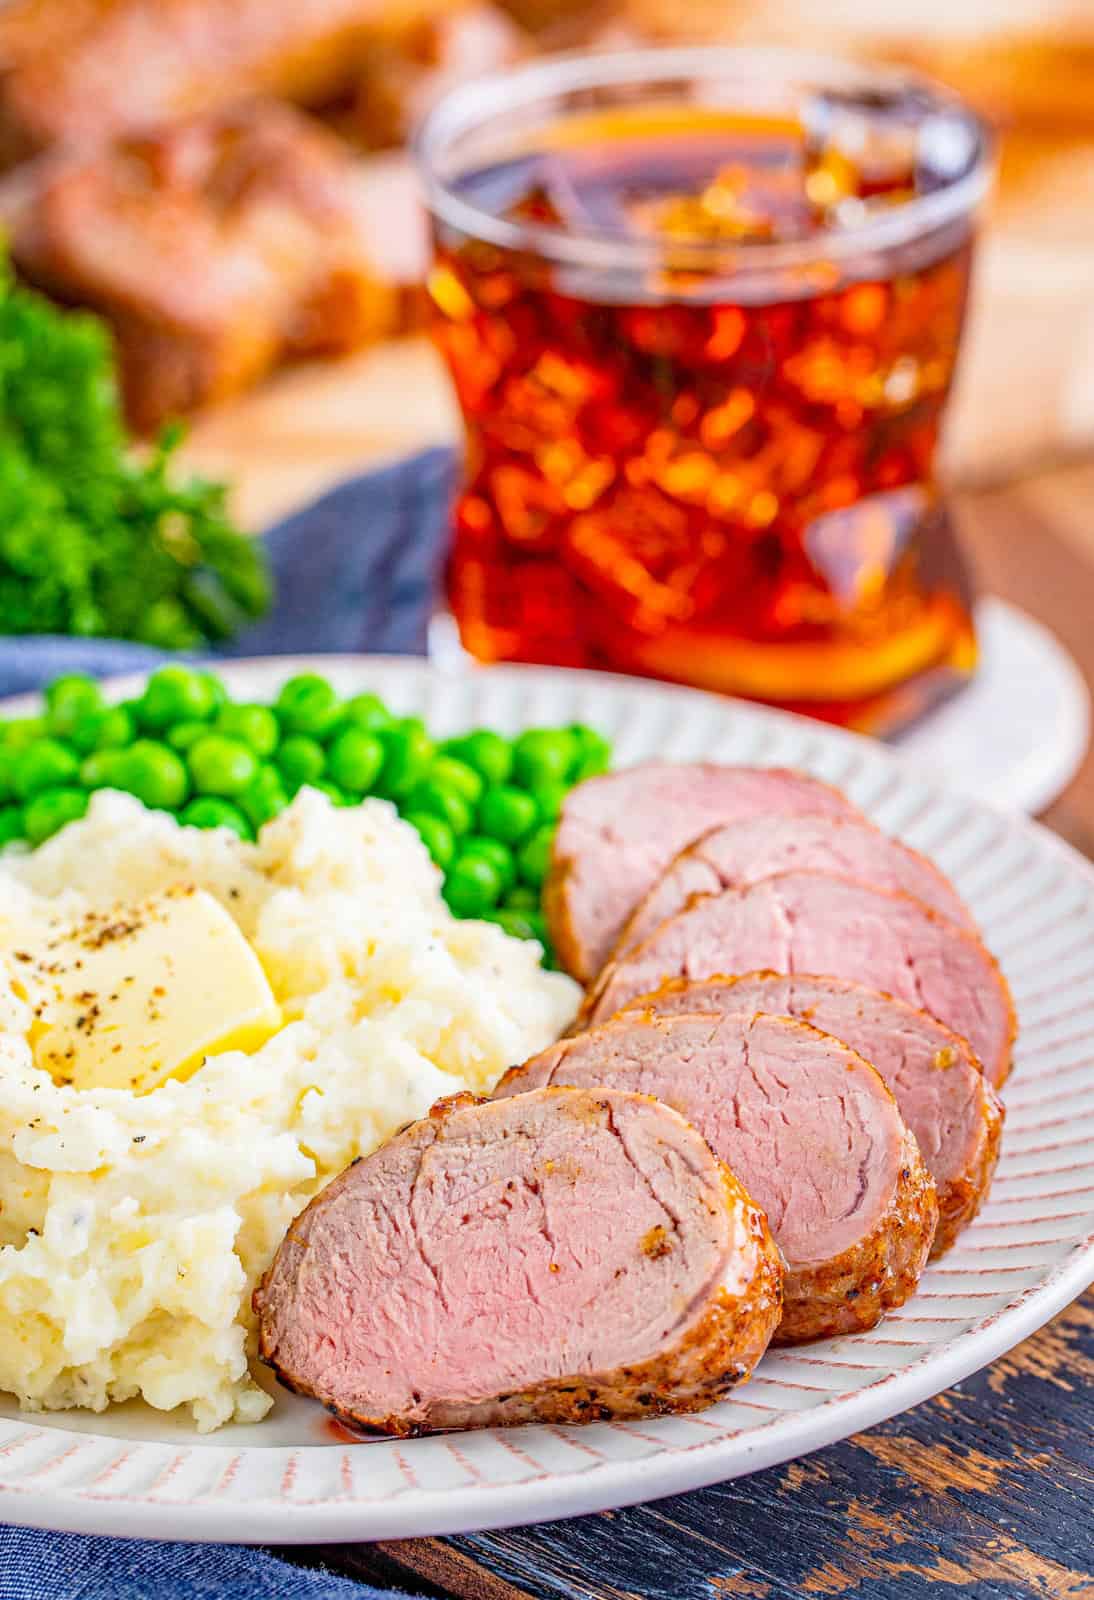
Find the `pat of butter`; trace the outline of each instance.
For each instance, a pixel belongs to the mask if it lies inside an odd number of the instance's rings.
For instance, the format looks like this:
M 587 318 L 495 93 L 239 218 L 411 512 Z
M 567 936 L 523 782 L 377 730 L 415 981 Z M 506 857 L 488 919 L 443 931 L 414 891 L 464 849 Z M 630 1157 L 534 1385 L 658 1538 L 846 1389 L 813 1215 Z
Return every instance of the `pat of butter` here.
M 21 957 L 27 995 L 36 1012 L 30 1038 L 36 1063 L 59 1080 L 79 1088 L 124 1088 L 143 1095 L 171 1078 L 188 1078 L 209 1054 L 235 1049 L 256 1050 L 282 1024 L 279 1009 L 258 958 L 226 910 L 206 891 L 183 887 L 135 906 L 113 908 L 108 914 L 93 913 L 74 926 L 53 934 L 33 955 Z

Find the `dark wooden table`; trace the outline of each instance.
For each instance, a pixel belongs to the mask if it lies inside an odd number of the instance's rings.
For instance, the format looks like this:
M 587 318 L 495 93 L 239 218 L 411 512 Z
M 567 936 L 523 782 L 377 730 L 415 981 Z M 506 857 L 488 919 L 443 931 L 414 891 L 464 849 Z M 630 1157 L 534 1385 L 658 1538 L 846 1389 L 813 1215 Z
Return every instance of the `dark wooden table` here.
M 921 1600 L 950 1594 L 963 1600 L 1094 1599 L 1094 1297 L 1090 1292 L 1039 1333 L 969 1380 L 889 1422 L 801 1460 L 710 1489 L 618 1512 L 494 1533 L 322 1550 L 308 1555 L 342 1571 L 416 1592 L 492 1600 L 563 1597 L 567 1600 L 729 1600 L 798 1600 L 802 1597 L 851 1597 L 855 1600 Z M 984 588 L 1014 600 L 1055 630 L 1094 685 L 1094 462 L 1079 463 L 957 497 L 961 526 Z M 1079 848 L 1094 856 L 1094 761 L 1093 757 L 1044 820 Z

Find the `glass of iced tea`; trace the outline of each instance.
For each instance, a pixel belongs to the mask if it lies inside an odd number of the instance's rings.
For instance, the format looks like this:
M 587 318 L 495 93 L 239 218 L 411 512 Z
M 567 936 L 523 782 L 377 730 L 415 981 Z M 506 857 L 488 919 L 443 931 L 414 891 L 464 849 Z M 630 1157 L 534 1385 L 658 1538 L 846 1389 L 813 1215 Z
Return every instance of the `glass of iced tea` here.
M 936 445 L 956 362 L 968 290 L 975 213 L 989 181 L 989 148 L 982 124 L 947 92 L 900 72 L 775 51 L 691 48 L 554 58 L 456 89 L 435 109 L 418 138 L 436 246 L 430 286 L 436 338 L 450 368 L 466 424 L 466 461 L 449 563 L 449 596 L 465 647 L 476 657 L 624 670 L 746 695 L 877 732 L 901 724 L 974 670 L 975 642 L 965 585 L 934 476 Z

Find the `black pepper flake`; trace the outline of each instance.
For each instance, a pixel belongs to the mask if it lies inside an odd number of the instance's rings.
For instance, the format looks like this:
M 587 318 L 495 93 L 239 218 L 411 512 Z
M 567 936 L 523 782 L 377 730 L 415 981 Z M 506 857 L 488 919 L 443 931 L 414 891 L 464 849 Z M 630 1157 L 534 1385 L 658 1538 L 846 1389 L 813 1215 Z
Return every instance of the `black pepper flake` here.
M 99 949 L 110 943 L 117 942 L 140 931 L 144 924 L 138 917 L 120 918 L 88 933 L 82 942 L 85 949 Z
M 139 1135 L 133 1136 L 132 1141 L 135 1144 L 140 1144 L 145 1142 L 147 1136 L 143 1134 Z

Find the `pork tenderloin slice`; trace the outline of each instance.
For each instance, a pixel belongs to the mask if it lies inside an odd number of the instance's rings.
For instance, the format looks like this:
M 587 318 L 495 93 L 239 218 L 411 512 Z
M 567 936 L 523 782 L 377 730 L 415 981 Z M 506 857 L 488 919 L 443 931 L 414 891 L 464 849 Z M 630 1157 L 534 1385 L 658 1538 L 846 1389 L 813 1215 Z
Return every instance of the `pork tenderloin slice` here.
M 698 764 L 650 763 L 585 781 L 568 794 L 560 814 L 545 893 L 545 907 L 552 944 L 564 968 L 582 983 L 589 983 L 607 960 L 630 914 L 676 855 L 700 835 L 721 824 L 774 814 L 858 814 L 847 798 L 823 782 L 795 771 Z
M 795 871 L 769 878 L 757 884 L 695 899 L 617 962 L 609 963 L 586 998 L 577 1025 L 600 1022 L 672 977 L 693 980 L 765 970 L 786 974 L 825 974 L 854 981 L 923 1009 L 968 1041 L 994 1087 L 1008 1075 L 1015 1022 L 1009 988 L 994 960 L 979 939 L 903 894 L 888 892 L 828 874 Z
M 781 1262 L 761 1212 L 680 1114 L 643 1096 L 616 1090 L 548 1088 L 503 1101 L 447 1100 L 332 1182 L 292 1224 L 254 1298 L 261 1355 L 291 1388 L 315 1397 L 352 1425 L 402 1436 L 455 1427 L 639 1417 L 702 1408 L 748 1377 L 769 1341 L 781 1313 Z
M 651 1011 L 659 1015 L 706 1013 L 778 1014 L 801 1019 L 845 1043 L 873 1065 L 888 1086 L 936 1184 L 940 1216 L 931 1253 L 935 1258 L 950 1248 L 959 1232 L 975 1217 L 989 1189 L 998 1156 L 1004 1116 L 1003 1106 L 966 1042 L 928 1014 L 890 996 L 835 978 L 756 973 L 738 977 L 718 977 L 697 983 L 673 979 L 654 992 L 628 1004 L 625 1013 Z
M 738 1015 L 648 1015 L 621 1017 L 550 1048 L 504 1077 L 496 1093 L 503 1096 L 553 1084 L 596 1085 L 654 1095 L 692 1122 L 762 1206 L 787 1264 L 783 1317 L 774 1342 L 791 1343 L 869 1328 L 913 1293 L 928 1255 L 938 1217 L 934 1186 L 892 1096 L 875 1070 L 844 1044 L 790 1017 Z
M 673 860 L 631 915 L 612 954 L 615 960 L 649 936 L 661 923 L 681 910 L 693 896 L 744 887 L 784 872 L 802 870 L 826 872 L 887 890 L 906 893 L 968 931 L 976 932 L 971 914 L 948 881 L 928 859 L 886 835 L 866 820 L 851 816 L 825 815 L 796 816 L 776 815 L 755 817 L 714 829 L 693 842 Z

